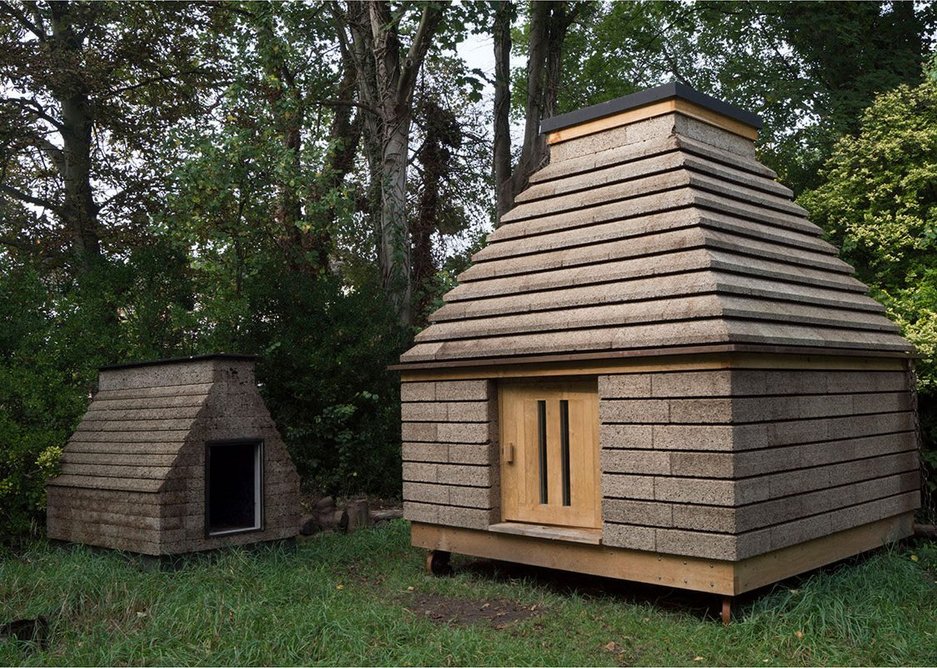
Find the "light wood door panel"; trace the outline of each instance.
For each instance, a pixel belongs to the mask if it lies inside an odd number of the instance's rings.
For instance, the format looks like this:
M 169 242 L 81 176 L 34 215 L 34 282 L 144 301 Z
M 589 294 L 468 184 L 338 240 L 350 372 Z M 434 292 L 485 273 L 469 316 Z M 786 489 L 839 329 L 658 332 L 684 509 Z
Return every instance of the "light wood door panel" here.
M 599 426 L 596 380 L 589 381 L 505 383 L 500 386 L 502 520 L 575 527 L 601 528 L 601 505 L 598 452 Z

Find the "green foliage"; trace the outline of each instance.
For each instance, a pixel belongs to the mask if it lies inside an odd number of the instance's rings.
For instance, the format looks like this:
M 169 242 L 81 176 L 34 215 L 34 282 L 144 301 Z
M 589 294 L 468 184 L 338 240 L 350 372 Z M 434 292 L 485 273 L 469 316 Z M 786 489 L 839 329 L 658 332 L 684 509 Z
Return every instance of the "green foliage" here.
M 133 558 L 81 548 L 57 549 L 38 543 L 18 557 L 0 558 L 0 620 L 48 617 L 49 633 L 46 646 L 0 639 L 1 665 L 874 665 L 934 665 L 937 660 L 933 637 L 937 616 L 937 544 L 891 549 L 780 586 L 735 605 L 735 621 L 725 629 L 713 613 L 719 599 L 531 568 L 500 566 L 454 556 L 455 576 L 435 579 L 422 571 L 423 554 L 409 546 L 409 525 L 401 521 L 346 535 L 320 535 L 291 549 L 281 546 L 229 551 L 189 558 L 175 571 L 145 568 Z M 526 619 L 460 623 L 450 610 L 480 613 L 505 601 L 530 614 Z M 453 607 L 425 614 L 427 598 Z
M 328 106 L 301 113 L 303 103 L 297 96 L 326 95 L 335 81 L 326 50 L 320 48 L 322 13 L 307 5 L 245 5 L 249 12 L 238 20 L 229 56 L 235 76 L 221 96 L 212 128 L 182 128 L 171 141 L 189 157 L 168 178 L 172 194 L 154 232 L 186 251 L 184 275 L 192 290 L 190 309 L 179 309 L 173 330 L 192 332 L 191 347 L 196 352 L 233 351 L 260 355 L 257 380 L 307 489 L 338 494 L 368 492 L 392 496 L 400 493 L 399 402 L 396 376 L 386 370 L 403 349 L 405 332 L 400 331 L 381 291 L 373 261 L 373 242 L 366 224 L 352 215 L 350 189 L 344 182 L 331 185 L 325 156 L 334 145 L 324 141 L 320 130 L 331 121 L 333 111 Z M 312 138 L 298 152 L 283 145 L 282 123 L 294 123 Z M 295 219 L 282 221 L 275 213 L 285 196 L 299 203 Z M 306 245 L 306 241 L 324 239 L 335 267 L 322 266 L 322 257 Z M 284 62 L 303 78 L 287 85 Z
M 325 275 L 311 282 L 282 268 L 282 263 L 271 263 L 256 282 L 247 286 L 250 311 L 266 317 L 252 319 L 243 332 L 238 349 L 261 353 L 258 376 L 267 405 L 277 422 L 306 487 L 321 492 L 348 494 L 364 491 L 387 496 L 400 496 L 400 441 L 399 378 L 386 367 L 396 362 L 408 335 L 401 328 L 377 284 L 348 288 L 333 276 Z
M 196 123 L 204 118 L 204 109 L 220 76 L 216 34 L 209 27 L 223 31 L 228 14 L 221 2 L 213 4 L 140 2 L 125 6 L 115 2 L 27 3 L 12 1 L 0 6 L 0 180 L 0 192 L 0 210 L 10 204 L 12 216 L 0 215 L 0 239 L 35 240 L 41 242 L 26 251 L 66 262 L 74 212 L 66 209 L 66 192 L 82 185 L 65 181 L 72 179 L 63 142 L 66 133 L 87 144 L 97 223 L 94 231 L 113 253 L 126 252 L 138 244 L 140 231 L 146 227 L 146 213 L 159 210 L 163 187 L 159 154 L 167 130 L 180 123 Z M 70 94 L 88 99 L 93 126 L 82 141 L 78 137 L 84 130 L 67 127 L 61 99 Z M 56 10 L 75 31 L 74 48 L 63 48 L 63 37 L 53 37 Z
M 825 229 L 831 241 L 840 247 L 843 257 L 857 268 L 860 279 L 869 284 L 922 356 L 919 368 L 922 392 L 937 393 L 937 315 L 934 308 L 937 303 L 937 184 L 937 84 L 927 83 L 915 88 L 903 86 L 882 96 L 863 114 L 859 136 L 841 138 L 824 170 L 825 184 L 801 197 L 813 220 Z
M 0 536 L 11 538 L 35 531 L 44 518 L 44 482 L 55 473 L 60 450 L 79 421 L 94 388 L 98 367 L 120 361 L 151 358 L 189 351 L 187 300 L 192 300 L 181 272 L 179 256 L 158 241 L 135 250 L 126 261 L 100 262 L 77 281 L 55 282 L 60 276 L 12 254 L 0 253 Z
M 23 534 L 42 520 L 42 483 L 54 470 L 55 455 L 81 417 L 100 366 L 117 362 L 221 351 L 258 353 L 261 388 L 308 487 L 335 493 L 399 494 L 399 401 L 396 375 L 387 371 L 411 336 L 390 316 L 376 263 L 376 227 L 362 206 L 363 193 L 381 178 L 365 169 L 359 139 L 368 111 L 353 104 L 355 79 L 343 87 L 343 59 L 330 6 L 320 3 L 217 3 L 212 5 L 81 3 L 53 6 L 0 2 L 0 217 L 0 262 L 5 330 L 0 336 L 0 504 L 3 535 Z M 489 24 L 490 7 L 470 4 L 454 8 L 433 52 L 432 72 L 421 77 L 417 98 L 432 97 L 456 118 L 469 115 L 472 141 L 462 141 L 446 180 L 436 179 L 444 206 L 433 230 L 433 260 L 452 251 L 441 247 L 443 235 L 458 236 L 472 221 L 487 220 L 487 159 L 482 116 L 477 106 L 484 74 L 444 54 L 469 33 Z M 71 212 L 60 206 L 65 186 L 60 167 L 60 92 L 69 87 L 86 95 L 93 109 L 90 184 L 102 253 L 84 268 L 71 261 L 68 250 L 77 240 Z M 51 29 L 54 8 L 66 8 L 82 40 L 66 56 L 53 57 L 42 41 Z M 420 290 L 435 289 L 432 262 Z M 347 145 L 351 155 L 332 160 Z
M 937 186 L 937 83 L 929 81 L 914 88 L 903 86 L 882 95 L 862 115 L 859 135 L 840 139 L 822 173 L 827 182 L 800 198 L 813 220 L 823 227 L 832 242 L 840 247 L 843 257 L 857 268 L 858 277 L 871 286 L 873 295 L 882 302 L 921 356 L 917 364 L 922 424 L 931 466 L 937 463 L 937 335 Z
M 27 265 L 17 265 L 0 255 L 0 358 L 3 362 L 0 366 L 0 543 L 34 530 L 44 511 L 44 483 L 55 471 L 62 444 L 83 410 L 84 402 L 78 389 L 82 379 L 79 372 L 69 373 L 58 366 L 62 351 L 59 337 L 49 313 L 51 305 L 35 268 Z

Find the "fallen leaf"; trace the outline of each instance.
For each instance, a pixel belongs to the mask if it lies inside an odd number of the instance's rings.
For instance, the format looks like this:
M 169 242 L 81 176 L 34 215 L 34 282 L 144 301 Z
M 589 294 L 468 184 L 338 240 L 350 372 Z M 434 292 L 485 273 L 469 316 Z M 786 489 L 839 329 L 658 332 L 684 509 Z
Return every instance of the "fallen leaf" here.
M 919 560 L 919 559 L 918 555 L 914 554 L 911 554 L 910 559 L 914 562 L 918 562 Z
M 612 641 L 603 646 L 606 651 L 614 653 L 621 653 L 623 650 L 618 644 Z
M 343 590 L 344 588 L 344 584 L 337 584 L 336 587 L 337 590 Z
M 414 591 L 414 587 L 412 586 L 408 586 L 407 589 L 407 591 Z
M 704 661 L 704 657 L 700 656 L 697 656 L 693 658 L 693 661 L 700 662 L 700 661 Z

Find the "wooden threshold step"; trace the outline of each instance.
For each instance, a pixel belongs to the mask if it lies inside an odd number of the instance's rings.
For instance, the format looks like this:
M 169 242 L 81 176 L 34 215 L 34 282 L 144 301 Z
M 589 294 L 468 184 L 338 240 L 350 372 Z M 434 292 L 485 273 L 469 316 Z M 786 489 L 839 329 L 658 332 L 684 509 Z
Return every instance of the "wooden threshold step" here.
M 540 538 L 597 545 L 601 544 L 602 536 L 601 529 L 576 528 L 513 522 L 504 522 L 491 525 L 487 529 L 492 532 L 526 536 L 536 538 Z

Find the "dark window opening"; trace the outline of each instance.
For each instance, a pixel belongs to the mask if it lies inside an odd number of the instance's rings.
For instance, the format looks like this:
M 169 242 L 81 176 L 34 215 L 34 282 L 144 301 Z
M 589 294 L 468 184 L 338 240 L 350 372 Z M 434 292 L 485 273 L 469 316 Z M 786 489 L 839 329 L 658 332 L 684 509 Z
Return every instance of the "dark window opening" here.
M 214 535 L 261 529 L 262 506 L 262 443 L 254 442 L 213 443 L 207 446 L 206 457 L 206 521 L 208 534 Z
M 547 437 L 546 433 L 547 429 L 546 401 L 540 400 L 538 403 L 538 439 L 540 482 L 540 504 L 548 504 L 548 481 L 547 458 Z
M 561 446 L 562 500 L 562 506 L 571 506 L 570 471 L 570 450 L 569 427 L 569 411 L 568 400 L 560 400 L 560 424 Z

